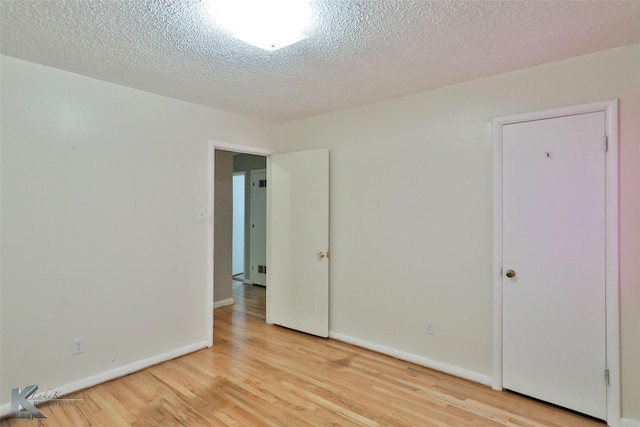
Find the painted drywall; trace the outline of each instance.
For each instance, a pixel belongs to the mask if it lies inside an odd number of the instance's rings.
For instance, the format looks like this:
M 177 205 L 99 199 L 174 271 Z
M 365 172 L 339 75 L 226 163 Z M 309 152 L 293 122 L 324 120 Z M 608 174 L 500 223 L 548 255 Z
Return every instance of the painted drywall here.
M 620 97 L 621 347 L 623 417 L 640 421 L 640 219 L 640 44 L 625 47 L 357 108 L 284 124 L 280 128 L 279 152 L 324 148 L 331 149 L 331 219 L 330 330 L 335 333 L 394 349 L 485 375 L 492 374 L 492 195 L 493 153 L 492 118 Z M 434 335 L 425 335 L 426 320 L 434 322 Z
M 240 275 L 244 273 L 245 226 L 245 187 L 246 185 L 244 172 L 237 172 L 233 174 L 232 188 L 233 186 L 233 215 L 232 258 L 232 275 Z
M 1 193 L 2 197 L 1 240 L 1 328 L 0 405 L 8 405 L 12 388 L 35 384 L 44 390 L 70 384 L 90 384 L 89 379 L 102 379 L 145 364 L 207 340 L 207 322 L 210 288 L 207 282 L 207 221 L 198 221 L 198 209 L 207 207 L 209 139 L 274 150 L 277 136 L 276 127 L 267 122 L 218 111 L 3 56 L 1 60 Z M 85 353 L 72 356 L 72 342 L 77 336 L 85 339 Z
M 262 156 L 240 153 L 234 155 L 234 172 L 245 172 L 245 255 L 244 259 L 245 263 L 244 270 L 246 280 L 250 280 L 249 274 L 251 270 L 250 256 L 251 240 L 251 223 L 250 219 L 251 205 L 251 171 L 254 170 L 266 169 L 266 157 Z
M 232 286 L 232 258 L 233 206 L 233 153 L 221 150 L 215 150 L 214 217 L 214 302 L 228 300 L 233 297 Z

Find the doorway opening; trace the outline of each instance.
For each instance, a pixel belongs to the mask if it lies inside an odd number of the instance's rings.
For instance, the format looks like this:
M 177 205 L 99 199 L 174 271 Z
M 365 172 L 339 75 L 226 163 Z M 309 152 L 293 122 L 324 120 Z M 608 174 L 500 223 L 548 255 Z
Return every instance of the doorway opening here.
M 210 147 L 210 170 L 211 174 L 210 207 L 213 213 L 210 225 L 211 253 L 211 263 L 209 269 L 210 283 L 213 289 L 212 296 L 212 310 L 226 310 L 231 315 L 241 314 L 256 316 L 264 323 L 266 315 L 266 190 L 263 198 L 256 201 L 251 178 L 257 170 L 263 173 L 262 181 L 266 182 L 266 170 L 267 156 L 272 153 L 262 150 L 211 142 Z M 263 254 L 263 259 L 259 262 L 261 275 L 265 277 L 261 281 L 256 267 L 252 268 L 257 254 Z M 263 237 L 257 236 L 256 223 L 262 224 Z M 211 324 L 211 336 L 214 337 L 214 323 L 212 315 Z M 257 281 L 260 286 L 253 285 Z M 254 287 L 260 288 L 257 292 Z
M 214 303 L 216 308 L 233 303 L 231 284 L 232 280 L 250 284 L 266 286 L 266 156 L 220 150 L 215 150 L 215 182 L 214 197 L 215 201 L 214 230 Z
M 210 314 L 215 308 L 234 304 L 232 282 L 232 184 L 234 152 L 254 155 L 263 159 L 266 172 L 255 169 L 251 180 L 245 179 L 254 188 L 264 190 L 260 197 L 269 203 L 265 211 L 278 213 L 269 216 L 268 231 L 266 216 L 260 218 L 269 233 L 264 238 L 266 249 L 264 261 L 258 259 L 252 270 L 253 261 L 247 257 L 250 245 L 245 244 L 245 276 L 242 283 L 259 283 L 260 275 L 264 276 L 266 288 L 261 286 L 266 300 L 264 313 L 266 322 L 324 337 L 328 336 L 329 294 L 329 151 L 320 149 L 275 155 L 274 151 L 211 141 L 209 156 L 209 198 L 208 247 L 209 251 L 207 288 L 210 293 Z M 214 335 L 214 316 L 208 315 L 208 335 L 212 346 Z M 251 217 L 251 230 L 257 222 L 250 214 L 251 208 L 245 205 L 245 217 Z M 267 176 L 271 183 L 267 189 Z

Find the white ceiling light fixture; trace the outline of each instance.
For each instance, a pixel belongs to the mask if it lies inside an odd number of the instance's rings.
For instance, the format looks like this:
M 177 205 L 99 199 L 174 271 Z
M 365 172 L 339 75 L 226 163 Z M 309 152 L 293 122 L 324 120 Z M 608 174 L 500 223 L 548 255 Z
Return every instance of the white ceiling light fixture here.
M 221 26 L 230 32 L 237 38 L 247 43 L 268 51 L 274 51 L 298 42 L 308 37 L 303 31 L 307 29 L 311 16 L 311 8 L 308 0 L 215 0 L 212 4 L 211 12 L 215 21 Z

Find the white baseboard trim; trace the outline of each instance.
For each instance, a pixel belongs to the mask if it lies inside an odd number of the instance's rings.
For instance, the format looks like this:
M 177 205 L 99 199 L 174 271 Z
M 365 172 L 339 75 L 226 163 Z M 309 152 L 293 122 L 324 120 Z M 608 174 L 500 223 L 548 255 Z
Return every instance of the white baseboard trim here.
M 122 366 L 79 380 L 57 387 L 52 387 L 50 390 L 56 391 L 58 396 L 62 396 L 100 384 L 129 374 L 166 361 L 209 347 L 209 340 L 204 340 L 163 353 Z M 10 402 L 0 406 L 0 417 L 4 417 L 10 414 L 11 406 Z M 38 390 L 37 394 L 46 392 L 46 390 Z M 29 384 L 21 384 L 22 388 Z M 46 400 L 39 403 L 44 403 Z
M 230 305 L 234 304 L 234 299 L 232 298 L 228 298 L 228 299 L 217 301 L 214 302 L 214 309 Z
M 245 284 L 254 284 L 248 279 L 244 279 L 243 282 Z
M 640 427 L 640 421 L 638 420 L 634 420 L 622 417 L 621 420 L 620 427 Z
M 417 355 L 363 340 L 332 331 L 330 331 L 328 337 L 360 347 L 375 351 L 384 354 L 406 361 L 433 369 L 458 377 L 480 383 L 486 385 L 491 386 L 492 382 L 492 377 L 441 362 L 436 361 Z

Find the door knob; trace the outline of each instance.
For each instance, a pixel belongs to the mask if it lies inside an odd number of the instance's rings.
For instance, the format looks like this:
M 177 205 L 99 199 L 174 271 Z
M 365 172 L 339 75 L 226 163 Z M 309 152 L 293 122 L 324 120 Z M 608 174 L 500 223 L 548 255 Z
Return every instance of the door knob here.
M 515 271 L 510 269 L 506 271 L 506 276 L 510 278 L 514 277 L 516 276 L 516 272 Z
M 319 259 L 322 259 L 327 255 L 323 252 L 319 252 L 318 251 L 317 256 Z

